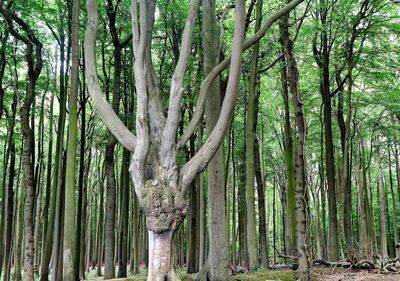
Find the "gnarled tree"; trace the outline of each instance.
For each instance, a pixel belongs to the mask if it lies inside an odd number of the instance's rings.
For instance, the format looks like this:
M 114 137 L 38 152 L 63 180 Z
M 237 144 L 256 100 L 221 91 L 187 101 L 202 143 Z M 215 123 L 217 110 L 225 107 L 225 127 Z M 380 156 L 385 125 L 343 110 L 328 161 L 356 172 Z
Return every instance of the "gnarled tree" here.
M 181 109 L 181 103 L 184 92 L 183 82 L 191 51 L 192 35 L 196 19 L 199 0 L 191 0 L 187 19 L 182 37 L 179 58 L 172 76 L 167 116 L 165 116 L 153 67 L 151 55 L 151 43 L 156 0 L 139 1 L 133 0 L 131 10 L 134 57 L 134 69 L 137 100 L 136 121 L 136 135 L 129 131 L 106 100 L 99 85 L 96 69 L 95 42 L 98 25 L 97 6 L 95 0 L 87 0 L 88 23 L 85 41 L 86 76 L 89 93 L 102 119 L 110 131 L 124 147 L 132 152 L 131 164 L 129 169 L 140 205 L 146 216 L 146 223 L 149 233 L 149 261 L 148 280 L 174 280 L 178 278 L 173 268 L 171 260 L 172 247 L 171 243 L 174 232 L 185 217 L 187 206 L 185 194 L 196 175 L 206 166 L 218 149 L 231 121 L 238 91 L 242 52 L 260 40 L 272 24 L 281 16 L 297 6 L 302 0 L 295 0 L 273 14 L 251 39 L 243 43 L 245 27 L 245 0 L 236 0 L 235 27 L 232 46 L 232 54 L 212 69 L 201 85 L 195 113 L 184 134 L 177 140 L 177 132 Z M 230 64 L 227 87 L 219 116 L 212 131 L 203 145 L 195 155 L 182 166 L 178 166 L 177 157 L 179 151 L 194 133 L 202 117 L 209 84 Z

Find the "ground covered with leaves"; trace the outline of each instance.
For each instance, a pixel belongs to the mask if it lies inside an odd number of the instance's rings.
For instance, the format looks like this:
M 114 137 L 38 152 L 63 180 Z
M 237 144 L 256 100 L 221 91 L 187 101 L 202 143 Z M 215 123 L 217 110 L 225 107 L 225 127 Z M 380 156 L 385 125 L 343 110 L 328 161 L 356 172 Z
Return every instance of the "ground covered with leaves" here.
M 400 274 L 386 273 L 379 273 L 375 271 L 334 268 L 314 268 L 312 275 L 312 281 L 400 281 Z M 292 270 L 271 270 L 267 271 L 260 271 L 234 275 L 230 276 L 230 281 L 296 281 L 296 272 Z M 146 281 L 146 276 L 144 271 L 142 274 L 130 276 L 128 278 L 116 279 L 114 280 L 129 281 Z M 191 281 L 196 280 L 196 275 L 188 275 L 182 271 L 179 275 L 180 275 L 182 281 Z M 95 276 L 94 272 L 88 275 L 88 280 L 103 280 L 102 277 Z

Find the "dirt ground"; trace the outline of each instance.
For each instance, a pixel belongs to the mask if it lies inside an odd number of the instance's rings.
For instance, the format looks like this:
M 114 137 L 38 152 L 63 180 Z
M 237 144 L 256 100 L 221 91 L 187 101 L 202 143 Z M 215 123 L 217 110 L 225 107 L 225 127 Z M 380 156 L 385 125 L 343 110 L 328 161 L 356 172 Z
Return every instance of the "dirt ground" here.
M 372 271 L 362 270 L 351 270 L 337 269 L 328 268 L 330 269 L 318 270 L 315 271 L 313 280 L 318 281 L 400 281 L 400 274 L 387 274 L 377 273 Z
M 400 281 L 400 274 L 380 274 L 373 271 L 363 270 L 355 270 L 339 268 L 313 268 L 312 281 Z M 236 275 L 232 275 L 229 280 L 232 281 L 296 281 L 296 272 L 292 270 L 270 270 L 268 271 L 261 271 Z M 112 279 L 112 281 L 146 281 L 146 275 L 144 271 L 142 274 L 130 276 L 128 278 Z M 179 275 L 180 275 L 182 281 L 192 281 L 196 280 L 196 275 L 188 275 L 182 270 Z M 100 281 L 104 278 L 96 276 L 95 272 L 91 272 L 87 278 L 90 281 Z

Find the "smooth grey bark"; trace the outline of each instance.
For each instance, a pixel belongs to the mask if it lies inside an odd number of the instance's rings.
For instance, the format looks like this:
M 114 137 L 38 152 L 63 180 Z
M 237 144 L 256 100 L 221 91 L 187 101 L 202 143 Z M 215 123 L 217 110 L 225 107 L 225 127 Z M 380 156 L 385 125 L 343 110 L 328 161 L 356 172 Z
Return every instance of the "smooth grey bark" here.
M 246 193 L 247 225 L 247 247 L 249 259 L 249 269 L 252 270 L 259 267 L 258 246 L 256 224 L 255 199 L 255 186 L 254 188 L 255 181 L 254 154 L 255 148 L 254 150 L 256 127 L 256 120 L 257 116 L 255 110 L 256 91 L 259 45 L 257 41 L 252 48 L 252 53 L 248 86 L 248 94 L 246 122 Z M 258 1 L 256 11 L 256 20 L 254 32 L 257 33 L 261 27 L 262 11 L 262 1 Z
M 303 111 L 303 105 L 300 94 L 299 83 L 299 73 L 294 52 L 294 43 L 290 37 L 289 28 L 289 15 L 285 16 L 285 20 L 282 32 L 282 39 L 285 51 L 285 55 L 287 64 L 287 72 L 288 82 L 295 110 L 297 134 L 296 155 L 295 167 L 296 177 L 295 202 L 296 204 L 296 235 L 298 262 L 299 266 L 297 272 L 298 281 L 307 281 L 311 280 L 310 272 L 311 262 L 310 264 L 309 233 L 309 224 L 307 215 L 308 201 L 308 187 L 306 179 L 306 166 L 305 151 L 306 129 L 306 123 Z
M 75 265 L 75 251 L 80 249 L 75 249 L 76 229 L 76 204 L 75 200 L 76 180 L 76 155 L 78 136 L 77 103 L 79 87 L 79 54 L 80 50 L 79 43 L 79 22 L 80 0 L 72 0 L 72 15 L 71 28 L 72 32 L 71 37 L 72 58 L 71 77 L 71 87 L 68 104 L 69 116 L 68 138 L 66 166 L 65 185 L 64 210 L 63 255 L 63 281 L 75 281 L 75 277 L 79 275 L 79 269 Z
M 208 184 L 208 223 L 209 239 L 208 268 L 208 278 L 211 280 L 226 280 L 228 276 L 229 250 L 228 245 L 228 236 L 227 221 L 225 209 L 226 202 L 224 184 L 224 166 L 223 147 L 220 147 L 214 155 L 207 166 Z M 216 20 L 216 9 L 214 0 L 206 0 L 202 2 L 203 13 L 202 26 L 203 49 L 204 57 L 204 69 L 206 76 L 219 62 L 219 32 Z M 209 136 L 214 128 L 220 113 L 221 102 L 221 98 L 219 76 L 211 84 L 209 88 L 209 97 L 206 103 L 205 112 L 206 118 L 206 134 Z
M 24 144 L 21 156 L 23 169 L 23 184 L 25 188 L 24 219 L 24 272 L 23 281 L 34 281 L 34 271 L 33 267 L 34 259 L 34 224 L 33 219 L 35 190 L 34 181 L 34 175 L 32 157 L 34 148 L 32 141 L 34 135 L 30 117 L 31 106 L 35 97 L 35 90 L 36 82 L 41 72 L 42 66 L 42 45 L 35 34 L 25 22 L 16 15 L 7 11 L 2 7 L 0 7 L 0 12 L 7 23 L 10 32 L 17 40 L 21 41 L 25 44 L 26 48 L 25 52 L 28 69 L 28 81 L 26 85 L 26 95 L 20 111 L 22 136 Z M 22 35 L 14 28 L 17 23 L 27 34 L 26 36 Z

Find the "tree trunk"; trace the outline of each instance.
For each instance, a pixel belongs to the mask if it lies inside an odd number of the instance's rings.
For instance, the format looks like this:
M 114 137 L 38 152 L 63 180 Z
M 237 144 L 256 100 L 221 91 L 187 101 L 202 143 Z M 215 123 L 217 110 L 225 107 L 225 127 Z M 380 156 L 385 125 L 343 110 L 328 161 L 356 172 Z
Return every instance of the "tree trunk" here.
M 397 246 L 398 242 L 398 234 L 397 215 L 396 202 L 394 189 L 393 182 L 392 170 L 391 157 L 391 148 L 389 143 L 388 145 L 388 151 L 389 171 L 390 189 L 392 200 L 392 210 L 393 228 L 394 243 L 395 257 L 399 259 L 400 250 Z
M 168 231 L 161 233 L 155 233 L 149 230 L 149 261 L 147 281 L 174 281 L 179 279 L 173 267 L 173 264 L 171 259 L 172 255 L 172 243 L 173 231 Z
M 262 268 L 269 268 L 268 252 L 267 231 L 266 221 L 265 192 L 264 187 L 262 169 L 261 171 L 260 154 L 259 142 L 257 138 L 255 141 L 255 173 L 257 185 L 258 204 L 259 216 L 259 233 L 261 264 Z
M 380 227 L 381 255 L 383 259 L 388 258 L 387 244 L 386 213 L 386 201 L 385 186 L 384 184 L 380 158 L 379 152 L 376 159 L 377 160 L 378 178 L 378 187 L 379 216 Z
M 366 192 L 361 172 L 360 165 L 360 161 L 358 157 L 356 157 L 356 162 L 355 169 L 358 191 L 358 197 L 359 219 L 359 237 L 360 241 L 359 252 L 360 258 L 369 258 L 369 247 L 368 242 L 369 244 L 368 238 L 369 236 L 367 230 L 367 213 L 366 208 L 367 208 L 365 199 L 366 197 Z
M 293 41 L 290 39 L 288 15 L 284 15 L 285 21 L 282 33 L 282 39 L 285 49 L 285 53 L 287 64 L 287 74 L 289 86 L 291 92 L 295 110 L 297 134 L 296 165 L 296 188 L 295 192 L 296 206 L 296 225 L 297 243 L 298 261 L 299 265 L 298 270 L 298 280 L 303 281 L 308 281 L 311 279 L 310 272 L 310 261 L 309 236 L 307 212 L 308 200 L 308 194 L 306 178 L 305 142 L 306 136 L 306 123 L 304 118 L 303 107 L 300 95 L 299 84 L 299 76 L 296 59 L 294 54 L 293 45 Z
M 4 238 L 4 247 L 5 245 L 4 254 L 4 274 L 3 281 L 10 281 L 10 277 L 12 261 L 12 254 L 11 250 L 12 240 L 12 236 L 14 231 L 13 228 L 14 193 L 13 189 L 14 187 L 15 165 L 15 145 L 13 137 L 13 133 L 10 133 L 11 144 L 10 145 L 10 161 L 8 179 L 8 185 L 6 193 L 6 212 Z M 14 116 L 12 123 L 14 123 L 15 115 Z M 9 130 L 13 132 L 13 127 Z
M 76 169 L 76 155 L 78 135 L 77 120 L 77 100 L 79 88 L 79 22 L 80 0 L 73 0 L 72 5 L 72 20 L 71 24 L 72 28 L 72 33 L 71 37 L 72 41 L 72 57 L 71 80 L 71 89 L 69 99 L 69 130 L 67 150 L 66 174 L 64 210 L 64 222 L 63 245 L 63 281 L 75 281 L 77 276 L 79 278 L 79 269 L 75 261 L 75 250 L 79 251 L 81 249 L 75 249 L 76 237 L 75 221 L 76 209 L 75 197 Z
M 284 102 L 284 120 L 284 136 L 285 134 L 284 145 L 286 171 L 287 193 L 285 194 L 286 198 L 287 206 L 287 221 L 285 225 L 285 233 L 287 245 L 287 250 L 289 255 L 294 255 L 296 250 L 296 233 L 295 198 L 295 181 L 294 158 L 294 154 L 292 132 L 290 117 L 289 99 L 288 86 L 286 66 L 286 60 L 284 56 L 282 56 L 281 78 L 282 88 L 282 94 Z M 284 46 L 282 46 L 282 51 L 284 51 Z
M 121 182 L 121 198 L 120 202 L 121 206 L 120 213 L 120 224 L 119 247 L 120 259 L 118 271 L 118 278 L 127 277 L 127 263 L 128 255 L 127 257 L 128 245 L 128 236 L 129 200 L 130 196 L 129 189 L 129 173 L 128 169 L 129 165 L 129 152 L 125 148 L 123 151 L 122 161 Z
M 48 157 L 54 157 L 53 180 L 51 184 L 51 169 L 49 169 L 50 162 L 48 162 L 48 170 L 46 188 L 46 196 L 49 196 L 50 203 L 49 208 L 49 212 L 48 225 L 45 233 L 43 233 L 44 239 L 42 254 L 40 274 L 40 281 L 49 281 L 49 268 L 52 252 L 56 252 L 54 245 L 56 228 L 58 228 L 57 209 L 59 194 L 61 192 L 60 188 L 61 184 L 60 183 L 63 159 L 62 155 L 64 144 L 64 133 L 66 109 L 66 100 L 64 86 L 65 82 L 64 65 L 65 60 L 64 56 L 65 40 L 63 35 L 60 35 L 60 84 L 59 107 L 58 127 L 56 142 L 56 148 L 54 156 L 51 154 L 52 150 L 52 143 L 49 139 L 49 153 Z M 52 140 L 53 128 L 52 122 L 51 121 L 49 127 L 51 139 Z M 53 274 L 56 267 L 53 267 Z M 50 191 L 50 185 L 52 185 L 51 192 Z M 48 212 L 46 208 L 44 212 Z
M 14 269 L 15 281 L 21 281 L 22 279 L 21 268 L 22 263 L 23 233 L 23 209 L 24 195 L 25 191 L 21 187 L 19 195 L 18 193 L 18 200 L 17 221 L 17 232 L 15 238 L 15 247 L 14 262 L 15 266 Z M 21 166 L 22 162 L 21 160 L 20 164 L 20 168 Z
M 324 109 L 325 146 L 325 156 L 327 179 L 328 187 L 327 185 L 328 202 L 329 216 L 328 255 L 328 260 L 335 261 L 339 259 L 338 246 L 338 223 L 337 212 L 336 189 L 334 154 L 332 127 L 332 109 L 330 87 L 330 74 L 329 70 L 330 52 L 328 38 L 327 7 L 327 0 L 321 0 L 320 3 L 321 15 L 320 20 L 322 25 L 321 38 L 321 52 L 317 54 L 317 48 L 314 43 L 313 47 L 314 55 L 319 66 L 321 74 L 320 75 L 320 92 L 322 97 Z
M 100 195 L 98 209 L 99 214 L 97 224 L 97 239 L 96 237 L 97 245 L 96 244 L 97 251 L 97 274 L 98 276 L 102 276 L 102 268 L 101 270 L 103 259 L 103 251 L 104 247 L 103 240 L 103 230 L 104 202 L 104 176 L 99 167 L 99 179 L 100 177 L 99 186 L 99 191 Z
M 226 203 L 224 186 L 224 166 L 223 147 L 220 147 L 214 155 L 208 165 L 208 206 L 209 248 L 208 262 L 209 268 L 208 276 L 212 280 L 226 280 L 228 276 L 229 253 L 227 221 L 225 208 Z M 216 13 L 215 0 L 202 0 L 203 10 L 202 34 L 203 40 L 204 62 L 204 69 L 206 76 L 219 62 L 219 36 L 215 13 Z M 221 100 L 219 77 L 218 76 L 210 86 L 205 112 L 206 114 L 206 128 L 208 137 L 214 128 L 220 114 Z

